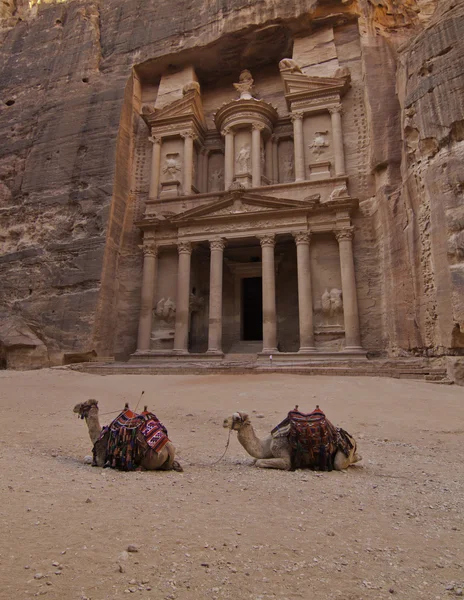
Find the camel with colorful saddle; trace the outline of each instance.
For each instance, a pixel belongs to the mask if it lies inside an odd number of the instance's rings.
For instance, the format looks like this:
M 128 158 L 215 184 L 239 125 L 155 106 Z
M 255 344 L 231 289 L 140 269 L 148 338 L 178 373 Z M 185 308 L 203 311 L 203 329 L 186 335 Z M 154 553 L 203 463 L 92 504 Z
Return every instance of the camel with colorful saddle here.
M 109 425 L 102 428 L 99 421 L 99 412 L 97 399 L 90 399 L 75 406 L 73 412 L 78 414 L 81 419 L 85 419 L 93 447 L 93 466 L 109 467 L 127 471 L 136 470 L 170 470 L 183 471 L 182 467 L 175 459 L 175 447 L 169 439 L 167 430 L 155 415 L 148 411 L 146 406 L 142 413 L 138 414 L 130 410 L 127 404 L 124 409 Z
M 299 412 L 297 405 L 294 410 L 289 412 L 286 418 L 274 428 L 268 436 L 262 439 L 257 436 L 248 415 L 242 412 L 237 412 L 224 420 L 223 427 L 237 431 L 239 442 L 250 455 L 256 459 L 255 466 L 262 468 L 270 468 L 288 470 L 299 468 L 310 468 L 315 470 L 328 471 L 334 470 L 342 471 L 363 458 L 357 453 L 357 444 L 353 437 L 344 430 L 333 426 L 318 405 L 312 413 L 306 414 Z

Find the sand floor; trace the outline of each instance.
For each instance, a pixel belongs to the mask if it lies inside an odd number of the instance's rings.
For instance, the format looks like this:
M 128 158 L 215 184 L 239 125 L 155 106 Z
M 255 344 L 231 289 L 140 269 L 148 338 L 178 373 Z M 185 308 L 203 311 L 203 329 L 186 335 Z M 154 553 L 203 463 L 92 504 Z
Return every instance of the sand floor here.
M 29 372 L 0 372 L 0 403 L 3 419 L 0 437 L 0 599 L 21 600 L 42 595 L 51 600 L 182 599 L 268 599 L 359 600 L 392 598 L 435 600 L 459 597 L 464 587 L 464 388 L 404 380 L 276 375 L 223 376 L 96 376 L 58 369 Z M 364 460 L 344 473 L 288 472 L 257 469 L 233 435 L 227 455 L 219 464 L 211 465 L 224 451 L 228 432 L 222 428 L 223 419 L 239 409 L 249 413 L 258 432 L 265 435 L 297 403 L 302 411 L 311 411 L 318 402 L 333 423 L 342 426 L 355 436 Z M 119 472 L 87 466 L 82 459 L 92 451 L 86 425 L 71 412 L 74 404 L 90 397 L 99 399 L 102 425 L 108 422 L 127 400 L 134 409 L 142 389 L 145 402 L 167 426 L 185 472 Z M 129 543 L 138 546 L 138 552 L 126 553 Z

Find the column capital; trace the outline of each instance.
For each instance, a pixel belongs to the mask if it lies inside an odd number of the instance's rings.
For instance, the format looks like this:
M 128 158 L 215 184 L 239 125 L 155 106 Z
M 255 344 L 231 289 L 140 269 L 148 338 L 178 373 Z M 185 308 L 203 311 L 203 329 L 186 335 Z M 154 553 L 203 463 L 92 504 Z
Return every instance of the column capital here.
M 191 254 L 192 252 L 192 245 L 190 241 L 178 241 L 177 245 L 178 253 L 181 254 Z
M 158 255 L 158 247 L 155 242 L 150 240 L 151 241 L 144 242 L 143 245 L 139 246 L 142 250 L 145 258 L 147 256 L 155 257 L 155 259 Z
M 337 230 L 335 230 L 335 236 L 338 242 L 345 241 L 351 241 L 353 238 L 354 233 L 354 229 L 355 228 L 351 227 L 350 228 L 346 228 Z
M 149 141 L 153 144 L 161 144 L 162 140 L 163 139 L 159 136 L 149 136 Z
M 274 134 L 271 134 L 270 138 L 272 142 L 278 144 L 279 142 L 279 138 L 276 134 L 272 133 Z
M 311 236 L 311 232 L 309 231 L 301 231 L 299 232 L 293 232 L 292 234 L 294 238 L 296 245 L 303 244 L 309 244 L 310 242 Z
M 266 235 L 258 236 L 258 237 L 261 247 L 270 246 L 275 247 L 275 234 L 264 234 Z
M 222 238 L 216 238 L 218 239 L 209 240 L 210 246 L 211 251 L 216 250 L 221 250 L 221 251 L 225 248 L 226 242 L 226 240 Z
M 233 136 L 234 132 L 232 128 L 233 127 L 227 126 L 222 129 L 221 134 L 224 138 L 227 135 L 232 134 Z
M 304 115 L 303 112 L 294 112 L 290 113 L 290 118 L 292 122 L 298 121 L 303 119 Z
M 192 138 L 195 142 L 198 138 L 198 136 L 193 132 L 189 131 L 185 131 L 180 134 L 180 135 L 183 139 L 190 138 Z
M 253 124 L 252 122 L 252 130 L 262 131 L 265 127 L 262 123 L 258 123 L 254 122 Z
M 328 112 L 332 115 L 332 114 L 336 114 L 338 113 L 342 115 L 343 113 L 343 108 L 341 104 L 338 104 L 334 106 L 328 108 Z

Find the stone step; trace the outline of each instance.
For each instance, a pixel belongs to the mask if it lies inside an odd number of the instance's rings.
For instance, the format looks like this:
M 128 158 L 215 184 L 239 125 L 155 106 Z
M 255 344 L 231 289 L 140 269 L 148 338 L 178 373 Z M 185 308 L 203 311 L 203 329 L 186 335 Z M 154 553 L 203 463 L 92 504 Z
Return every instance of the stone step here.
M 256 355 L 262 351 L 263 345 L 263 341 L 241 341 L 234 344 L 226 355 L 235 354 L 247 355 L 254 354 L 256 358 Z

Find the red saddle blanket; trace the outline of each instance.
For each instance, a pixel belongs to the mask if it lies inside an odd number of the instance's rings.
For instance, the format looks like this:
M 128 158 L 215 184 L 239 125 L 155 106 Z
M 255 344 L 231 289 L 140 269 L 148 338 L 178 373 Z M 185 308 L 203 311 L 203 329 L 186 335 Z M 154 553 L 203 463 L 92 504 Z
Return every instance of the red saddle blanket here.
M 306 467 L 323 471 L 332 471 L 335 454 L 340 450 L 347 456 L 353 446 L 347 434 L 344 430 L 335 427 L 326 417 L 323 411 L 317 406 L 313 412 L 307 414 L 299 412 L 296 408 L 288 413 L 287 417 L 272 430 L 271 434 L 275 437 L 286 436 L 292 448 L 292 467 L 297 468 Z
M 149 449 L 159 453 L 169 440 L 167 429 L 152 412 L 135 413 L 129 409 L 125 409 L 108 426 L 103 428 L 97 443 L 104 438 L 107 438 L 106 455 L 106 466 L 123 470 L 133 470 L 138 466 Z

